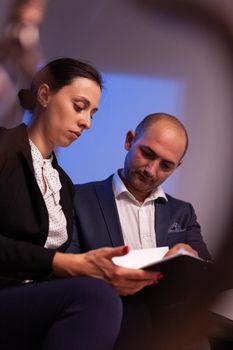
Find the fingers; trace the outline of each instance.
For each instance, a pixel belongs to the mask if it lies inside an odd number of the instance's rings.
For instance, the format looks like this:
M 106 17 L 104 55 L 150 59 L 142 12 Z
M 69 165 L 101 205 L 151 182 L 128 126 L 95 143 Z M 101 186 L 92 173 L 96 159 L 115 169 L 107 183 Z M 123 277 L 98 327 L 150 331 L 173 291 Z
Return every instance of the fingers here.
M 120 285 L 120 284 L 113 287 L 118 291 L 118 293 L 121 295 L 125 296 L 134 294 L 142 289 L 147 286 L 154 285 L 158 284 L 160 279 L 164 276 L 161 275 L 160 277 L 153 280 L 137 281 L 131 280 L 127 280 L 125 284 L 126 285 Z
M 110 247 L 102 248 L 90 251 L 84 254 L 87 259 L 86 268 L 86 274 L 94 277 L 102 279 L 113 286 L 117 290 L 119 294 L 124 295 L 130 295 L 135 293 L 140 290 L 146 286 L 153 284 L 157 284 L 163 276 L 160 272 L 148 271 L 140 269 L 131 269 L 122 267 L 115 265 L 112 261 L 113 256 L 120 256 L 126 254 L 128 250 L 127 246 L 122 246 L 114 248 Z
M 181 246 L 180 247 L 179 249 L 183 249 L 190 253 L 191 254 L 195 256 L 199 256 L 198 255 L 197 251 L 193 249 L 190 245 L 181 243 L 177 245 Z
M 120 278 L 128 280 L 137 281 L 148 281 L 157 280 L 158 277 L 163 275 L 158 271 L 151 271 L 140 269 L 134 269 L 116 266 L 114 278 Z
M 161 279 L 163 278 L 163 274 L 159 272 L 146 271 L 142 270 L 130 269 L 122 268 L 118 268 L 118 270 L 116 273 L 109 282 L 118 292 L 119 294 L 124 295 L 130 295 L 135 293 L 144 288 L 145 286 L 154 285 L 158 284 Z
M 173 255 L 179 252 L 179 250 L 183 249 L 187 251 L 189 253 L 195 256 L 198 256 L 197 250 L 196 252 L 190 245 L 183 243 L 179 243 L 175 245 L 164 255 L 164 257 L 168 257 Z
M 129 251 L 129 247 L 127 246 L 121 246 L 117 247 L 108 247 L 97 249 L 96 252 L 101 255 L 108 259 L 112 259 L 113 257 L 126 255 Z

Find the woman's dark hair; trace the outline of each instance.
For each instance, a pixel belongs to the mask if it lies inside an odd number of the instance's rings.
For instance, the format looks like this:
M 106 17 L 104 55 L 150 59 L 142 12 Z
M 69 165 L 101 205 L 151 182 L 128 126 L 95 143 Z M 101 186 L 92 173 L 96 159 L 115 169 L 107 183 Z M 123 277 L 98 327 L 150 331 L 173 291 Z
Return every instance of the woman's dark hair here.
M 72 83 L 75 78 L 81 77 L 89 79 L 95 81 L 102 90 L 103 84 L 101 74 L 92 66 L 89 64 L 75 59 L 69 58 L 61 58 L 50 62 L 38 71 L 35 75 L 32 80 L 30 89 L 28 90 L 23 89 L 19 91 L 18 95 L 20 103 L 23 108 L 32 112 L 36 106 L 36 102 L 37 92 L 40 85 L 44 83 L 48 84 L 51 90 L 55 92 L 61 88 Z

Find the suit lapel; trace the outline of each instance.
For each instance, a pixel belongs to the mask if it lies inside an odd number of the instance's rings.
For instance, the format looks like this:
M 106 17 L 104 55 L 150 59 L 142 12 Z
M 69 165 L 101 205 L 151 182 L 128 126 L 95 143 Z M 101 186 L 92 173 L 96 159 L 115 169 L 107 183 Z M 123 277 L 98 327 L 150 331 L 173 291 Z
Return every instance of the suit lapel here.
M 26 172 L 25 175 L 31 183 L 34 188 L 33 191 L 37 193 L 40 198 L 43 199 L 43 197 L 40 190 L 36 180 L 35 175 L 33 164 L 32 156 L 31 154 L 31 150 L 28 138 L 27 128 L 25 124 L 20 124 L 19 126 L 15 128 L 10 130 L 12 133 L 11 137 L 13 137 L 15 141 L 16 149 L 17 156 L 19 157 L 23 165 Z
M 16 145 L 16 150 L 21 159 L 23 158 L 30 170 L 34 177 L 34 171 L 31 153 L 30 145 L 28 139 L 28 137 L 27 128 L 25 124 L 20 124 L 19 126 L 13 129 L 11 129 L 12 134 L 11 137 L 13 137 Z
M 22 124 L 17 127 L 9 130 L 9 134 L 12 139 L 13 137 L 15 150 L 22 166 L 23 171 L 25 180 L 30 191 L 32 199 L 32 206 L 33 204 L 35 214 L 38 220 L 39 230 L 41 232 L 41 236 L 39 238 L 39 243 L 44 244 L 46 240 L 49 225 L 48 214 L 47 209 L 40 190 L 35 177 L 34 172 L 33 164 L 30 145 L 28 139 L 27 129 L 25 124 Z M 41 239 L 42 236 L 43 242 Z
M 124 245 L 123 237 L 120 223 L 112 187 L 112 175 L 108 179 L 102 182 L 95 185 L 96 194 L 102 211 L 102 214 L 106 223 L 109 235 L 113 245 L 114 246 Z
M 168 227 L 168 226 L 170 222 L 170 208 L 168 204 L 165 200 L 159 199 L 155 201 L 155 224 L 156 238 L 156 242 L 158 247 L 165 246 L 167 245 Z

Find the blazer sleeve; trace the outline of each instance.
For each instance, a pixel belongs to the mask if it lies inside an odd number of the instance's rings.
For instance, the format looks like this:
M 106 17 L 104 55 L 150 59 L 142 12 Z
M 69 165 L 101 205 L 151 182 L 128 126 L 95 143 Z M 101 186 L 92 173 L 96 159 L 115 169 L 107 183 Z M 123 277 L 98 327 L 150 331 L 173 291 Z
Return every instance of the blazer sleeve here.
M 43 276 L 48 275 L 52 272 L 52 262 L 55 251 L 51 249 L 49 249 L 26 242 L 18 241 L 12 239 L 4 236 L 0 232 L 0 276 L 2 277 L 22 279 L 31 278 L 38 278 Z
M 201 229 L 199 224 L 197 221 L 197 217 L 194 210 L 193 206 L 189 203 L 187 203 L 188 207 L 188 218 L 189 216 L 188 224 L 186 230 L 186 243 L 190 245 L 193 249 L 197 251 L 199 256 L 204 259 L 207 260 L 211 260 L 211 257 L 205 242 L 204 241 L 201 233 Z
M 79 239 L 78 228 L 78 224 L 74 217 L 73 226 L 73 231 L 71 240 L 70 244 L 67 249 L 66 252 L 69 253 L 80 253 L 81 251 L 80 243 Z

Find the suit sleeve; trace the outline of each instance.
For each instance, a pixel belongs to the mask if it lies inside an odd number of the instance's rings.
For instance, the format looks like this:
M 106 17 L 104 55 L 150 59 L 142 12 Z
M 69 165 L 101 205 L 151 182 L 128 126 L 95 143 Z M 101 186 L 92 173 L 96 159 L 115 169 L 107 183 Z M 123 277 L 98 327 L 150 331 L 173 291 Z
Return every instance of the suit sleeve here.
M 73 224 L 73 231 L 72 235 L 71 242 L 66 251 L 68 253 L 80 253 L 81 251 L 79 238 L 78 231 L 78 225 L 76 220 L 74 217 Z
M 189 217 L 187 226 L 186 231 L 185 243 L 189 244 L 193 249 L 197 251 L 199 256 L 204 259 L 206 260 L 210 260 L 211 258 L 210 254 L 204 241 L 201 233 L 201 229 L 199 223 L 197 222 L 197 218 L 194 210 L 191 204 L 187 202 L 188 208 L 188 217 Z

